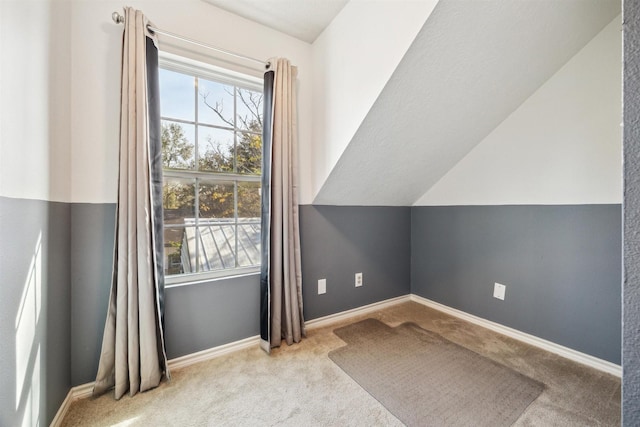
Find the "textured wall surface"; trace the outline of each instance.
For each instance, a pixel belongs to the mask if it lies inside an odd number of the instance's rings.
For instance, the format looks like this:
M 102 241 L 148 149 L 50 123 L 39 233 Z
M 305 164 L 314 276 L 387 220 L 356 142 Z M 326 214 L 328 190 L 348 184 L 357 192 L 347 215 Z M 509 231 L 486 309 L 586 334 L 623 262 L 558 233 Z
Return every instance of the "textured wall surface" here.
M 75 386 L 95 380 L 107 312 L 112 270 L 115 224 L 115 204 L 91 204 L 73 203 L 71 207 L 71 302 L 71 384 Z
M 72 2 L 55 0 L 23 1 L 4 1 L 0 2 L 0 51 L 3 57 L 12 59 L 0 61 L 0 157 L 0 196 L 25 199 L 67 201 L 69 196 L 70 156 L 70 116 L 71 79 L 70 20 Z
M 623 314 L 623 426 L 640 426 L 640 2 L 625 0 L 624 5 L 624 96 L 624 197 L 624 263 Z
M 620 364 L 620 340 L 621 220 L 620 205 L 578 205 L 574 206 L 484 206 L 414 207 L 412 211 L 412 293 L 539 337 L 615 363 Z M 506 297 L 503 302 L 492 297 L 494 282 L 506 285 Z
M 168 358 L 175 358 L 239 340 L 259 334 L 259 274 L 250 275 L 167 288 L 165 292 L 165 338 Z
M 317 206 L 305 205 L 300 207 L 301 252 L 302 256 L 304 312 L 306 321 L 387 299 L 408 294 L 410 290 L 410 207 L 364 207 L 342 206 Z M 321 277 L 327 280 L 327 294 L 318 295 L 317 282 Z M 354 287 L 354 274 L 362 271 L 364 286 Z
M 67 204 L 51 202 L 0 197 L 0 278 L 0 299 L 2 306 L 0 313 L 0 340 L 2 347 L 0 354 L 0 376 L 2 383 L 0 390 L 0 426 L 49 424 L 66 396 L 70 386 L 70 344 L 69 225 L 69 208 Z

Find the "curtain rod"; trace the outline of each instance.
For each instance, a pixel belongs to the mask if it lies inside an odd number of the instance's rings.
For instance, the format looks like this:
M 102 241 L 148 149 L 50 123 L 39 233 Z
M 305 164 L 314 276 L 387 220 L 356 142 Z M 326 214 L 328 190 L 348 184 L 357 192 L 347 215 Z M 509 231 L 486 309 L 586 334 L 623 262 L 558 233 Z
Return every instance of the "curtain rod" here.
M 156 34 L 162 35 L 190 43 L 198 46 L 241 59 L 256 63 L 261 65 L 268 69 L 271 64 L 267 62 L 257 59 L 236 53 L 210 45 L 166 31 L 148 25 L 146 29 Z M 112 20 L 117 24 L 124 23 L 124 17 L 117 12 L 112 12 Z

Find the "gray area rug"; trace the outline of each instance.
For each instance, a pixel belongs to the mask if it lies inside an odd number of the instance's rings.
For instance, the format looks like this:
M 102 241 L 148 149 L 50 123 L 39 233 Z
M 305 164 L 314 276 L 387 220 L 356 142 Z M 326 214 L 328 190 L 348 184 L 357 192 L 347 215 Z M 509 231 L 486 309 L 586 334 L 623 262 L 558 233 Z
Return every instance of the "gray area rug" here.
M 394 329 L 375 319 L 368 319 L 334 330 L 335 334 L 348 344 L 329 353 L 330 359 L 407 426 L 511 426 L 544 389 L 544 385 L 444 338 L 438 334 L 424 329 L 413 323 L 404 323 Z

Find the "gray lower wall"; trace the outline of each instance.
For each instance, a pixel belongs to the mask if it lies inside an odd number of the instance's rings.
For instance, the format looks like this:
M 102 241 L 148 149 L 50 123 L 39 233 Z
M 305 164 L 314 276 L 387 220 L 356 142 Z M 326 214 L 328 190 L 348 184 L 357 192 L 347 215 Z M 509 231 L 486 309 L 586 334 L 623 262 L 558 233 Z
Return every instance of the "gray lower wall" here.
M 624 144 L 624 282 L 623 293 L 623 368 L 622 419 L 625 426 L 640 426 L 640 246 L 640 124 L 638 120 L 640 113 L 640 6 L 637 1 L 625 0 L 623 9 L 624 67 L 624 108 L 623 112 L 624 122 L 623 134 Z
M 571 205 L 567 206 L 478 206 L 414 207 L 412 211 L 412 254 L 411 285 L 412 293 L 582 352 L 619 364 L 621 343 L 621 301 L 620 294 L 621 272 L 621 205 Z M 506 285 L 506 297 L 503 302 L 492 297 L 494 282 Z
M 259 274 L 221 279 L 214 281 L 167 288 L 165 292 L 165 335 L 168 359 L 193 353 L 253 336 L 259 335 L 259 293 L 260 285 Z
M 75 386 L 94 381 L 97 370 L 99 356 L 106 317 L 111 280 L 115 224 L 115 204 L 95 204 L 73 203 L 71 207 L 71 302 L 71 384 Z
M 304 312 L 306 321 L 399 296 L 406 295 L 410 293 L 410 259 L 411 207 L 375 207 L 302 205 L 300 209 L 300 222 Z M 327 278 L 327 293 L 322 295 L 317 294 L 317 280 Z M 364 286 L 357 288 L 353 285 L 355 272 L 362 272 Z
M 0 299 L 2 306 L 0 313 L 0 376 L 2 383 L 0 390 L 0 426 L 25 425 L 49 425 L 70 388 L 70 328 L 70 296 L 69 263 L 70 249 L 70 213 L 68 204 L 33 200 L 28 200 L 0 197 Z

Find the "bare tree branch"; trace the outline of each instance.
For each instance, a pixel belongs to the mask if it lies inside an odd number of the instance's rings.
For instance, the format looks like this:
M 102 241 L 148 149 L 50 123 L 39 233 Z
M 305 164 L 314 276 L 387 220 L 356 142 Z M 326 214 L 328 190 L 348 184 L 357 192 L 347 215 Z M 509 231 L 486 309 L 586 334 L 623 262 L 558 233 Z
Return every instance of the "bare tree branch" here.
M 238 116 L 238 120 L 242 123 L 243 128 L 248 129 L 250 126 L 250 124 L 246 117 Z
M 262 95 L 254 92 L 248 91 L 248 101 L 243 94 L 244 90 L 238 89 L 238 93 L 239 97 L 243 103 L 247 108 L 255 120 L 262 126 L 262 121 L 260 116 L 260 112 L 262 100 Z M 246 123 L 247 122 L 243 122 L 247 128 Z
M 234 127 L 234 122 L 228 120 L 222 115 L 223 109 L 223 102 L 216 102 L 214 106 L 209 103 L 207 99 L 209 97 L 210 93 L 205 94 L 201 92 L 200 94 L 203 99 L 204 104 L 212 110 L 223 122 L 227 124 L 231 127 Z
M 238 113 L 236 120 L 240 121 L 240 122 L 245 129 L 250 129 L 253 121 L 257 122 L 258 126 L 262 128 L 262 119 L 261 114 L 263 95 L 260 93 L 238 88 L 236 92 L 229 87 L 225 86 L 223 89 L 228 95 L 233 96 L 237 93 L 238 97 L 249 112 L 249 114 L 242 115 Z M 233 119 L 230 120 L 224 117 L 224 106 L 222 101 L 211 104 L 208 99 L 210 93 L 200 92 L 200 95 L 203 99 L 204 104 L 209 108 L 225 123 L 233 128 L 235 124 Z

